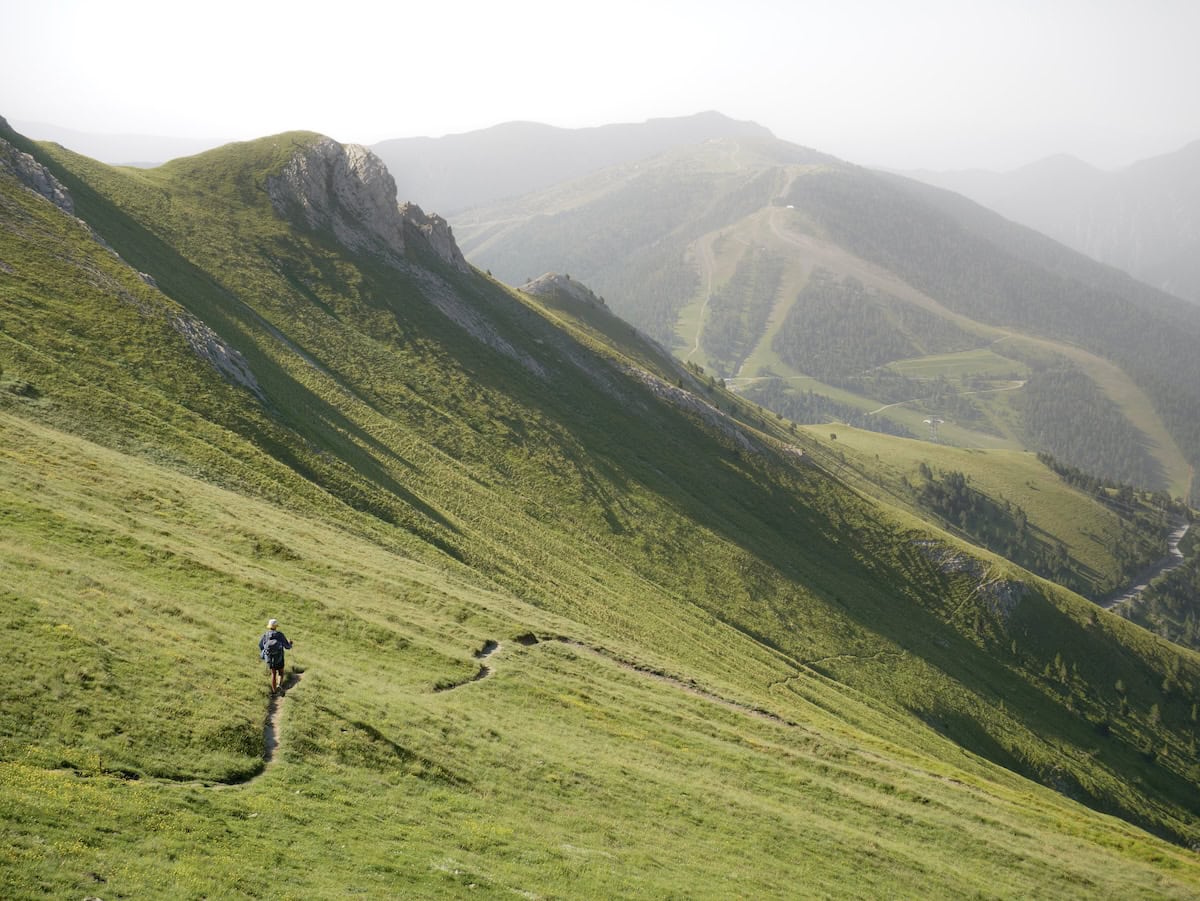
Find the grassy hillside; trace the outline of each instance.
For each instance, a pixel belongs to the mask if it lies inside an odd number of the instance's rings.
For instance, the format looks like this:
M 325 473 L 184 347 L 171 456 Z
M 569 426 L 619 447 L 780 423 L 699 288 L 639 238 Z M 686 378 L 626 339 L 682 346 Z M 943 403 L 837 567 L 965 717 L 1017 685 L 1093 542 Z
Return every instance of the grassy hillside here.
M 5 697 L 6 737 L 14 720 L 40 733 L 6 749 L 0 769 L 5 826 L 0 881 L 7 898 L 88 893 L 199 896 L 256 894 L 273 879 L 282 897 L 325 897 L 347 893 L 455 896 L 473 885 L 489 896 L 524 890 L 541 896 L 793 894 L 796 887 L 831 894 L 910 894 L 937 886 L 947 893 L 1188 896 L 1200 878 L 1193 856 L 989 764 L 907 717 L 878 707 L 812 672 L 791 684 L 768 688 L 788 671 L 759 645 L 713 623 L 679 621 L 674 635 L 710 636 L 679 683 L 627 667 L 645 652 L 525 604 L 401 557 L 338 529 L 5 414 L 0 470 L 5 501 L 6 656 L 36 681 Z M 266 615 L 277 615 L 296 646 L 289 659 L 304 673 L 284 699 L 280 757 L 260 778 L 226 788 L 214 779 L 255 773 L 264 696 L 252 645 Z M 502 641 L 487 679 L 440 694 L 432 688 L 473 674 L 472 652 L 490 638 Z M 792 726 L 714 698 L 723 659 L 734 657 L 741 676 L 721 697 L 778 711 Z M 200 752 L 220 742 L 246 762 L 242 773 L 204 772 Z M 54 486 L 14 516 L 10 502 L 30 477 Z M 512 640 L 527 632 L 569 636 L 606 652 L 549 641 L 526 647 Z M 29 663 L 11 641 L 17 637 L 37 655 Z M 35 716 L 34 708 L 53 713 L 53 728 Z
M 334 234 L 279 218 L 265 187 L 317 137 L 297 133 L 232 147 L 147 172 L 115 169 L 9 136 L 44 161 L 74 195 L 76 212 L 121 254 L 117 259 L 74 220 L 2 175 L 0 393 L 3 653 L 17 677 L 0 683 L 4 893 L 255 894 L 268 873 L 292 873 L 282 894 L 520 892 L 542 895 L 790 895 L 800 883 L 818 893 L 909 894 L 916 892 L 1192 894 L 1199 872 L 1180 844 L 1200 839 L 1200 775 L 1192 763 L 1200 658 L 860 493 L 786 446 L 806 440 L 662 355 L 595 305 L 514 294 L 479 274 L 458 272 L 415 239 L 393 257 L 351 251 Z M 271 614 L 297 643 L 291 662 L 304 672 L 283 700 L 279 760 L 263 772 L 257 735 L 267 705 L 253 644 Z M 188 340 L 197 320 L 209 325 L 226 354 Z M 499 641 L 482 680 L 473 652 Z
M 1115 491 L 1089 491 L 1069 484 L 1034 454 L 1001 449 L 965 449 L 923 441 L 906 440 L 843 426 L 835 428 L 807 426 L 808 451 L 855 486 L 886 501 L 942 522 L 946 527 L 1095 600 L 1130 582 L 1138 572 L 1165 555 L 1166 537 L 1180 511 L 1163 507 L 1160 499 L 1131 493 L 1129 501 L 1119 500 Z M 947 498 L 933 490 L 960 476 L 965 484 L 958 492 L 965 497 Z
M 690 361 L 742 388 L 757 384 L 755 399 L 804 422 L 842 420 L 895 433 L 920 434 L 924 418 L 946 419 L 943 440 L 963 446 L 1041 450 L 1107 477 L 1188 496 L 1199 446 L 1191 400 L 1200 375 L 1188 361 L 1200 328 L 1196 310 L 944 192 L 884 176 L 776 140 L 728 139 L 648 159 L 456 215 L 456 225 L 470 259 L 514 284 L 546 268 L 569 272 L 595 287 L 620 314 Z M 1053 409 L 1034 397 L 1040 389 L 1061 401 Z M 948 355 L 957 355 L 950 377 L 941 365 Z M 1077 388 L 1063 393 L 1064 379 Z

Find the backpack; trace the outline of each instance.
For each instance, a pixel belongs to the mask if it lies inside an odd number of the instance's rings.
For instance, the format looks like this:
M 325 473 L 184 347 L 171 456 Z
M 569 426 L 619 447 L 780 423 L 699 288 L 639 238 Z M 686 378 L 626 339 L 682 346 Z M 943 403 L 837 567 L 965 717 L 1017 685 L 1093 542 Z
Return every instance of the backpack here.
M 265 633 L 261 642 L 260 658 L 273 668 L 278 668 L 282 661 L 282 648 L 278 646 L 278 643 L 275 637 L 275 630 L 270 630 Z

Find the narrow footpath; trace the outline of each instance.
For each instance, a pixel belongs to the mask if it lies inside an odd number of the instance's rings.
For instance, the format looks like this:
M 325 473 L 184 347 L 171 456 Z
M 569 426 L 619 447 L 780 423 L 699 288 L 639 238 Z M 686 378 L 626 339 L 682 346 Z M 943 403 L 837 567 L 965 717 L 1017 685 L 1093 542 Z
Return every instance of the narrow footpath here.
M 304 678 L 302 673 L 294 672 L 286 676 L 279 690 L 270 698 L 263 730 L 264 746 L 263 757 L 265 769 L 253 778 L 259 778 L 274 761 L 279 745 L 278 735 L 283 703 L 288 691 L 292 690 Z

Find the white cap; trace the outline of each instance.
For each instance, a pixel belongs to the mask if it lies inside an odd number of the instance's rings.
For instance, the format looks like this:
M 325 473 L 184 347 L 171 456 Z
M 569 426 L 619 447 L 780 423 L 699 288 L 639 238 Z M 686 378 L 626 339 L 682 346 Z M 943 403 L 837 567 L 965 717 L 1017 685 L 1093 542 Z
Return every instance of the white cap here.
M 277 620 L 272 617 L 267 624 L 268 628 L 275 628 L 277 624 Z

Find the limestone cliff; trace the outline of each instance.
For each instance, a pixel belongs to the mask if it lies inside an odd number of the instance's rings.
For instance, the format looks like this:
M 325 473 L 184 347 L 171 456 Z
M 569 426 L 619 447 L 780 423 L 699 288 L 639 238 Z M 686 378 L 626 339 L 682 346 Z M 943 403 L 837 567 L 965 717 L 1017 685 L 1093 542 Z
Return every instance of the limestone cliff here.
M 381 160 L 366 147 L 352 144 L 343 145 L 323 137 L 298 149 L 279 174 L 267 179 L 267 192 L 278 215 L 303 222 L 312 229 L 332 231 L 338 241 L 352 250 L 371 252 L 397 263 L 403 259 L 407 247 L 423 243 L 439 258 L 465 273 L 470 268 L 458 247 L 449 226 L 441 216 L 427 214 L 415 204 L 398 204 L 395 181 Z
M 328 138 L 322 138 L 298 149 L 279 174 L 267 179 L 267 192 L 277 213 L 283 217 L 303 221 L 314 230 L 331 230 L 338 240 L 350 249 L 374 252 L 396 260 L 402 259 L 405 243 L 405 227 L 396 200 L 395 182 L 381 161 L 366 148 L 356 145 L 342 145 Z
M 435 214 L 427 214 L 416 204 L 406 202 L 399 207 L 409 229 L 426 242 L 438 257 L 460 271 L 467 272 L 471 268 L 457 245 L 450 226 L 444 218 Z

